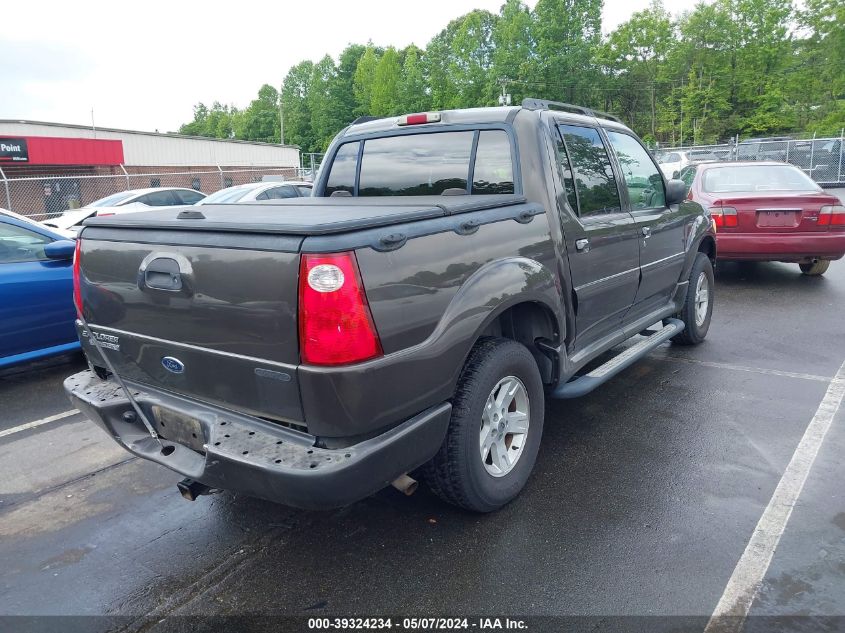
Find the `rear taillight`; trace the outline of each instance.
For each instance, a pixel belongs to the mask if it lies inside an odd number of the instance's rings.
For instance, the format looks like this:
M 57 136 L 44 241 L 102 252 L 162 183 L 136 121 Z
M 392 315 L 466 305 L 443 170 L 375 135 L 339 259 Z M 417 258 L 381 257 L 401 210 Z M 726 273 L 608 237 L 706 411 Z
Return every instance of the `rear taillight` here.
M 401 126 L 422 124 L 438 122 L 442 121 L 440 113 L 419 113 L 417 114 L 411 114 L 402 116 L 398 118 L 397 124 Z
M 360 362 L 383 354 L 382 349 L 372 318 L 354 253 L 347 252 L 327 255 L 302 254 L 299 281 L 299 334 L 302 363 L 316 365 L 339 365 Z
M 82 319 L 81 279 L 81 238 L 77 238 L 76 243 L 73 261 L 73 298 L 77 314 Z
M 732 207 L 711 207 L 709 210 L 717 228 L 729 228 L 738 226 L 738 217 L 737 210 Z
M 829 205 L 821 207 L 818 219 L 818 225 L 823 226 L 845 226 L 845 206 L 841 205 Z
M 103 217 L 112 216 L 116 214 L 113 212 L 96 212 L 95 215 L 97 217 Z

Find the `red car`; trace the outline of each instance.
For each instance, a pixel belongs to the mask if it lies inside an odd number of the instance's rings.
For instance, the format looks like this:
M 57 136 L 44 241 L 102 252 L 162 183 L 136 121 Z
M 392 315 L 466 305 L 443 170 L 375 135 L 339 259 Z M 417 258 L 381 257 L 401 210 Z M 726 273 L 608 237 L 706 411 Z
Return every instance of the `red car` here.
M 679 175 L 688 185 L 688 199 L 698 202 L 709 209 L 717 228 L 717 251 L 718 259 L 797 262 L 805 275 L 821 275 L 828 269 L 830 261 L 842 258 L 845 253 L 845 207 L 837 197 L 825 193 L 810 177 L 793 165 L 777 162 L 715 162 L 690 165 Z

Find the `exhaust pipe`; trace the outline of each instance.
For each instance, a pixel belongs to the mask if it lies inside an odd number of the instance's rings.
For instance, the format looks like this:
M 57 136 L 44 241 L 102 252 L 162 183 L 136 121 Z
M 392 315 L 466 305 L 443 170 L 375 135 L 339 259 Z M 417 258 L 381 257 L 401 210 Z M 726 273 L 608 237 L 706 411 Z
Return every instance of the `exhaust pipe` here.
M 419 484 L 418 481 L 405 474 L 395 479 L 391 484 L 393 487 L 407 496 L 412 495 L 417 489 Z
M 211 491 L 210 487 L 189 478 L 185 478 L 176 485 L 182 497 L 187 500 L 191 501 L 195 501 L 199 496 L 207 494 Z

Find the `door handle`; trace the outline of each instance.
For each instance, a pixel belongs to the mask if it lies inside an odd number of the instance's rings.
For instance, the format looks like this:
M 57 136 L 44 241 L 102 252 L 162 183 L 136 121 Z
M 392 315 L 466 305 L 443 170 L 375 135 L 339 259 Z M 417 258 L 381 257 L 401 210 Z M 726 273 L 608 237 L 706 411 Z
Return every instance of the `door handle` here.
M 585 252 L 589 251 L 589 239 L 583 238 L 575 241 L 576 250 L 580 251 Z
M 643 226 L 641 229 L 642 234 L 646 239 L 650 237 L 651 235 L 651 228 L 647 226 Z

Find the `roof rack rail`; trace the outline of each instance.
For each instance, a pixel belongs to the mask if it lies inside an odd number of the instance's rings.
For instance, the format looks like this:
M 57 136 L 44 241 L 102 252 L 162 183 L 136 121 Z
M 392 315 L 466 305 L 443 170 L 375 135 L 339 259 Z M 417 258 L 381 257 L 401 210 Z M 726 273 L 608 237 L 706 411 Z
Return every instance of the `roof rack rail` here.
M 614 115 L 605 112 L 594 110 L 589 108 L 556 101 L 538 99 L 534 98 L 525 98 L 522 103 L 522 108 L 533 110 L 555 110 L 571 112 L 588 116 L 607 119 L 622 123 L 620 119 Z

